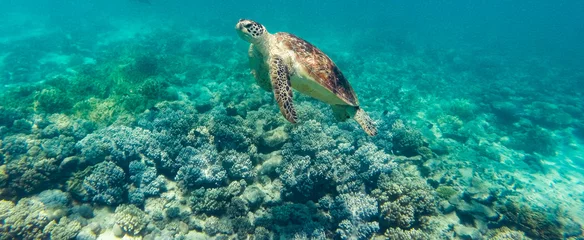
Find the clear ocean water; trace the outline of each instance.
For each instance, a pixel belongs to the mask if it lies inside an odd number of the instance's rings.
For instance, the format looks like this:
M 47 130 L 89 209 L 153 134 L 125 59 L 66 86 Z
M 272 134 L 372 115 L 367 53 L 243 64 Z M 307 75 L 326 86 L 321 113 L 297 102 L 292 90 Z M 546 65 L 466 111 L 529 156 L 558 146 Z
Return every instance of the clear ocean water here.
M 98 1 L 0 0 L 0 239 L 500 239 L 584 239 L 584 11 L 583 1 L 365 1 L 245 1 L 113 0 Z M 292 101 L 298 120 L 294 125 L 283 117 L 273 91 L 259 85 L 251 72 L 248 51 L 250 44 L 239 37 L 235 29 L 239 19 L 250 19 L 263 25 L 269 34 L 288 31 L 322 50 L 338 67 L 355 92 L 359 105 L 374 121 L 378 135 L 368 136 L 354 118 L 339 122 L 327 104 L 294 89 Z M 299 71 L 290 64 L 287 68 L 294 78 Z

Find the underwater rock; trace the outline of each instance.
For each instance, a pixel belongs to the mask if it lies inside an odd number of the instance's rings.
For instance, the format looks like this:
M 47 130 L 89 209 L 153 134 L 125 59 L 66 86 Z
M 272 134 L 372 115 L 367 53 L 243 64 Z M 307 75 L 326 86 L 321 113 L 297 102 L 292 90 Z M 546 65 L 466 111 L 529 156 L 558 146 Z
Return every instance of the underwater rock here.
M 478 229 L 471 227 L 464 226 L 460 225 L 458 225 L 454 227 L 454 230 L 457 236 L 463 239 L 470 239 L 474 240 L 478 239 L 482 239 L 482 237 Z
M 242 198 L 246 200 L 248 204 L 251 209 L 255 209 L 260 206 L 263 202 L 266 195 L 263 191 L 256 186 L 251 186 L 246 188 L 242 195 Z
M 489 207 L 474 201 L 470 204 L 462 201 L 456 204 L 456 209 L 462 214 L 468 216 L 473 216 L 476 218 L 485 218 L 486 220 L 493 221 L 497 221 L 500 217 L 498 213 Z
M 456 209 L 456 207 L 448 202 L 449 201 L 444 200 L 439 202 L 439 208 L 443 214 L 448 214 L 450 213 Z
M 210 236 L 214 236 L 221 233 L 222 234 L 232 234 L 233 232 L 233 227 L 231 224 L 231 222 L 225 219 L 220 219 L 214 216 L 209 216 L 205 221 L 205 223 L 203 231 L 209 235 Z
M 70 201 L 69 194 L 57 189 L 53 189 L 55 190 L 46 190 L 42 192 L 37 196 L 38 198 L 46 207 L 51 208 L 64 208 L 68 205 Z
M 495 115 L 505 122 L 514 122 L 518 120 L 519 118 L 520 109 L 514 104 L 511 102 L 507 101 L 503 102 L 498 101 L 496 102 L 492 102 L 491 105 L 492 110 Z
M 526 154 L 524 158 L 523 157 L 523 161 L 535 170 L 538 171 L 544 171 L 543 163 L 542 163 L 541 159 L 536 156 L 530 154 Z
M 97 235 L 86 228 L 83 228 L 77 235 L 75 238 L 75 240 L 95 240 L 97 239 Z
M 271 149 L 277 149 L 281 148 L 284 143 L 289 140 L 289 136 L 284 126 L 281 126 L 277 128 L 266 132 L 262 138 L 262 145 Z

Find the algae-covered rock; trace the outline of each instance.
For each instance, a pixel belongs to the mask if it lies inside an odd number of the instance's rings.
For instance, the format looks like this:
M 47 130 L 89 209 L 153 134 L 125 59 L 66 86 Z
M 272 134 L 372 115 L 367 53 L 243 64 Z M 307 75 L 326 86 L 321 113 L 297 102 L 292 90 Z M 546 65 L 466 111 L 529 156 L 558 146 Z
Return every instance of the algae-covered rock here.
M 563 237 L 561 230 L 563 228 L 562 224 L 558 221 L 557 216 L 550 216 L 542 211 L 537 211 L 528 206 L 521 204 L 519 204 L 509 199 L 503 206 L 498 206 L 497 210 L 503 214 L 506 218 L 506 221 L 510 224 L 516 225 L 518 229 L 525 232 L 530 237 L 537 239 L 562 239 Z
M 67 96 L 67 94 L 58 89 L 54 88 L 48 88 L 43 90 L 35 96 L 35 107 L 40 110 L 44 111 L 48 113 L 56 113 L 65 111 L 71 109 L 73 103 L 72 99 Z
M 436 190 L 437 193 L 439 197 L 440 197 L 447 200 L 458 193 L 456 190 L 449 186 L 439 186 Z

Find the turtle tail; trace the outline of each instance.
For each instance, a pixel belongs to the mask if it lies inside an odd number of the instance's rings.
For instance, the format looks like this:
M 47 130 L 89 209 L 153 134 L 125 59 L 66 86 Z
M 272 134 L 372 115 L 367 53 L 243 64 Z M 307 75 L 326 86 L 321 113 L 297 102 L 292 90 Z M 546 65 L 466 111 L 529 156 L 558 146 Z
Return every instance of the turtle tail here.
M 377 133 L 377 129 L 375 124 L 373 121 L 365 111 L 361 108 L 357 108 L 356 112 L 355 113 L 354 118 L 364 130 L 367 134 L 371 136 L 375 136 Z

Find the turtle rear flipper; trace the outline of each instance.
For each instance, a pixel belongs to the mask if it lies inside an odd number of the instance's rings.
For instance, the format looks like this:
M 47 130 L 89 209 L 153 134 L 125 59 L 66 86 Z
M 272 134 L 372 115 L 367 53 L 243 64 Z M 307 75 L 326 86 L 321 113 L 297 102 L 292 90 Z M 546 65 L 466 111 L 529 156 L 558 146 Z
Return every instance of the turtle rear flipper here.
M 331 106 L 335 119 L 340 122 L 343 122 L 350 118 L 350 116 L 347 111 L 346 108 L 347 108 L 346 106 L 332 105 Z
M 278 103 L 281 112 L 288 121 L 292 123 L 297 123 L 297 114 L 294 107 L 293 102 L 293 96 L 291 84 L 289 71 L 287 67 L 279 56 L 274 56 L 270 63 L 270 77 L 275 98 Z
M 375 136 L 377 133 L 377 129 L 374 122 L 372 120 L 369 116 L 363 109 L 359 108 L 357 108 L 355 113 L 354 118 L 364 130 L 367 134 L 371 136 Z

